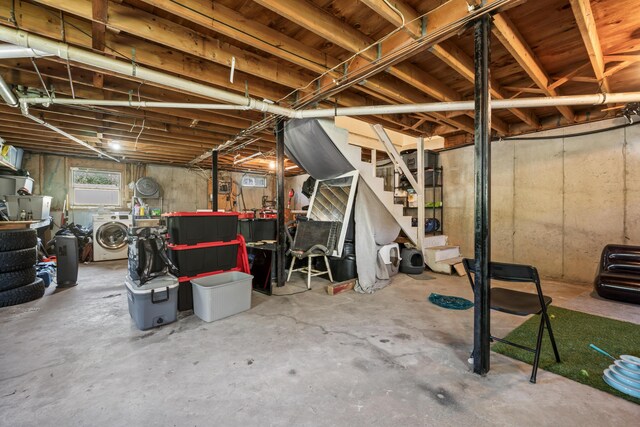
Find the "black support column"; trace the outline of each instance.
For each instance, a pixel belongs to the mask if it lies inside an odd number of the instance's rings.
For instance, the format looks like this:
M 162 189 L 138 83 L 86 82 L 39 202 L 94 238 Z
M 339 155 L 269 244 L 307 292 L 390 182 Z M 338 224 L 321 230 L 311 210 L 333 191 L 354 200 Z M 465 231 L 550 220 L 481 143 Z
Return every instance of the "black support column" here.
M 211 156 L 211 161 L 212 165 L 211 167 L 212 189 L 211 197 L 212 205 L 212 209 L 215 213 L 218 209 L 218 151 L 212 149 Z
M 286 246 L 285 213 L 285 199 L 284 178 L 285 174 L 284 163 L 284 127 L 285 123 L 283 119 L 278 119 L 276 126 L 276 189 L 277 211 L 277 252 L 276 256 L 277 268 L 277 286 L 284 286 L 285 282 L 285 252 Z
M 475 23 L 474 43 L 475 47 L 474 55 L 475 81 L 474 85 L 475 113 L 474 145 L 475 151 L 475 200 L 474 231 L 475 267 L 474 316 L 474 335 L 473 368 L 475 373 L 483 375 L 489 371 L 490 367 L 490 287 L 489 268 L 491 256 L 490 249 L 490 161 L 491 154 L 490 143 L 491 122 L 490 77 L 489 65 L 490 61 L 490 50 L 491 16 L 485 15 Z

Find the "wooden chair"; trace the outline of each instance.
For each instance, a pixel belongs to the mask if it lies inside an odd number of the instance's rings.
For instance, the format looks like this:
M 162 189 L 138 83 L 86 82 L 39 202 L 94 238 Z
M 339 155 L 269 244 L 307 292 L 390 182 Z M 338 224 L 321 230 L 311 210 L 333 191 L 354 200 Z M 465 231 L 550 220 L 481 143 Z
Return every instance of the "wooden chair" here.
M 287 228 L 287 236 L 290 243 L 290 252 L 292 259 L 287 279 L 289 281 L 294 271 L 299 271 L 307 274 L 307 289 L 311 289 L 311 277 L 328 274 L 330 281 L 333 282 L 332 274 L 327 256 L 334 251 L 337 233 L 340 223 L 331 221 L 299 221 L 296 230 L 294 239 Z M 317 270 L 313 268 L 313 260 L 319 257 L 323 257 L 326 266 L 326 270 Z M 308 259 L 306 266 L 294 269 L 296 260 L 303 260 Z

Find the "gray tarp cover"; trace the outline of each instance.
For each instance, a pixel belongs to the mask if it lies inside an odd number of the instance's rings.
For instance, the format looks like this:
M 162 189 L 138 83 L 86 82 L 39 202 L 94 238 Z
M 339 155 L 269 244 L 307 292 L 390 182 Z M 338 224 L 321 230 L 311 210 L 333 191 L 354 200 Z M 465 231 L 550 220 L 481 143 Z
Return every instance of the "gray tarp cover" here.
M 288 158 L 300 166 L 315 179 L 320 180 L 333 178 L 342 175 L 355 169 L 332 142 L 332 138 L 348 138 L 348 131 L 335 127 L 332 121 L 313 119 L 300 119 L 287 122 L 285 126 L 285 152 Z
M 394 241 L 400 232 L 400 227 L 395 220 L 368 186 L 360 179 L 355 205 L 355 240 L 356 261 L 358 273 L 358 284 L 354 290 L 365 293 L 373 293 L 389 284 L 390 278 L 386 267 L 380 257 L 378 252 L 381 247 Z
M 400 232 L 400 227 L 395 220 L 363 180 L 359 179 L 354 211 L 356 261 L 358 273 L 358 284 L 355 289 L 359 292 L 371 293 L 386 286 L 390 281 L 386 267 L 379 258 L 378 251 L 382 246 L 393 242 Z M 289 159 L 293 161 L 305 170 L 314 178 L 319 180 L 334 178 L 355 169 L 332 142 L 339 138 L 344 142 L 348 137 L 348 132 L 335 126 L 332 121 L 312 119 L 292 120 L 285 125 L 285 151 Z

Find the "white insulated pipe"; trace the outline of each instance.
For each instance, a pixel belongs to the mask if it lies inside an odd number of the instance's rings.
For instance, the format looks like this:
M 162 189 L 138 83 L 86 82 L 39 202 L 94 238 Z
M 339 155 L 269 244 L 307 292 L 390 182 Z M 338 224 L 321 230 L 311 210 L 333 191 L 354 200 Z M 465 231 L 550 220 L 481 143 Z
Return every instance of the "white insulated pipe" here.
M 133 63 L 129 63 L 114 59 L 60 42 L 53 41 L 21 30 L 0 26 L 0 40 L 15 45 L 37 50 L 68 60 L 143 80 L 151 82 L 229 103 L 248 107 L 248 109 L 260 111 L 288 117 L 294 117 L 293 110 L 255 99 L 177 77 L 143 67 Z
M 392 105 L 385 105 L 305 110 L 297 110 L 294 118 L 323 118 L 341 116 L 351 116 L 374 115 L 420 113 L 437 112 L 474 111 L 474 101 L 458 101 L 456 102 L 443 102 L 416 104 Z M 491 99 L 491 109 L 532 108 L 563 106 L 590 105 L 598 105 L 618 103 L 640 102 L 640 92 L 631 92 L 627 93 L 599 94 L 566 96 L 521 98 L 511 99 Z
M 0 96 L 9 106 L 14 107 L 18 107 L 19 103 L 17 98 L 9 86 L 4 79 L 0 75 Z
M 296 110 L 276 105 L 174 76 L 70 46 L 64 43 L 54 41 L 20 30 L 0 26 L 0 41 L 54 55 L 66 60 L 71 60 L 91 66 L 163 85 L 177 89 L 226 102 L 234 105 L 202 103 L 198 104 L 131 101 L 79 100 L 57 100 L 46 98 L 25 99 L 24 103 L 67 103 L 67 105 L 101 105 L 122 106 L 144 106 L 160 108 L 231 109 L 242 109 L 256 110 L 290 118 L 325 118 L 339 116 L 354 116 L 458 111 L 473 111 L 474 101 L 444 102 L 417 104 L 368 106 L 304 110 Z M 580 105 L 601 105 L 609 103 L 619 103 L 640 102 L 640 91 L 629 93 L 583 95 L 552 97 L 540 97 L 492 100 L 491 109 L 530 108 Z M 3 98 L 6 92 L 1 89 Z
M 280 107 L 288 112 L 285 116 L 298 119 L 311 118 L 327 118 L 339 116 L 354 116 L 440 112 L 474 111 L 474 101 L 457 101 L 455 102 L 443 102 L 397 105 L 385 105 L 335 108 L 304 110 L 296 110 Z M 549 97 L 539 97 L 491 100 L 491 109 L 533 108 L 563 106 L 590 105 L 599 105 L 615 103 L 621 103 L 640 102 L 640 92 L 580 95 Z M 169 108 L 225 110 L 247 110 L 251 107 L 240 105 L 195 103 L 132 101 L 95 100 L 59 98 L 20 98 L 20 104 L 49 104 L 99 106 L 111 106 Z
M 121 162 L 114 157 L 113 157 L 99 149 L 60 129 L 48 123 L 41 119 L 30 114 L 26 105 L 27 104 L 21 104 L 21 109 L 23 116 L 30 119 L 35 122 L 85 147 L 97 153 L 101 156 L 108 158 L 117 162 Z
M 41 57 L 52 56 L 53 55 L 47 53 L 24 47 L 11 44 L 2 44 L 0 47 L 0 59 L 30 58 L 37 58 Z
M 58 98 L 32 98 L 20 98 L 20 104 L 41 104 L 45 106 L 54 105 L 106 106 L 144 107 L 153 108 L 176 108 L 191 109 L 214 110 L 248 110 L 251 108 L 245 105 L 225 104 L 199 103 L 160 102 L 154 101 L 128 101 L 106 100 L 94 100 L 80 99 Z

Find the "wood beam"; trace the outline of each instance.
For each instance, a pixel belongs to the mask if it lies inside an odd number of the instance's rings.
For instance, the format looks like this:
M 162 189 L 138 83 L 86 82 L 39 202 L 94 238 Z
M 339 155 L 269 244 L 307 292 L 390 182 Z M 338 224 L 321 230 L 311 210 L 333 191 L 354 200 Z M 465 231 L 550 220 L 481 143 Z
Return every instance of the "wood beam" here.
M 590 0 L 570 0 L 570 2 L 576 22 L 587 51 L 595 76 L 602 86 L 603 91 L 607 93 L 611 91 L 609 83 L 607 78 L 604 74 L 605 70 L 603 55 L 595 21 L 591 7 Z
M 106 24 L 108 17 L 108 0 L 92 0 L 92 48 L 103 53 L 105 49 L 105 40 Z M 93 76 L 94 86 L 102 89 L 103 81 L 103 73 L 97 72 Z
M 304 0 L 254 0 L 259 4 L 272 11 L 305 28 L 353 53 L 358 53 L 357 57 L 350 62 L 349 68 L 352 72 L 377 63 L 379 59 L 378 54 L 385 55 L 399 48 L 407 45 L 414 40 L 412 36 L 402 32 L 397 33 L 380 43 L 377 51 L 367 47 L 376 45 L 374 40 L 320 8 Z M 460 94 L 448 87 L 432 76 L 412 64 L 402 63 L 388 67 L 388 73 L 409 84 L 435 99 L 443 101 L 454 101 L 461 100 Z M 449 0 L 444 10 L 437 10 L 429 14 L 427 21 L 427 32 L 431 32 L 453 19 L 452 15 L 468 15 L 467 2 L 460 0 Z M 460 129 L 464 127 L 464 123 L 459 125 Z
M 327 73 L 332 78 L 340 76 L 341 70 L 329 71 L 340 64 L 340 60 L 310 47 L 267 26 L 248 19 L 239 13 L 218 3 L 214 3 L 209 0 L 183 0 L 179 3 L 160 0 L 140 0 L 147 4 L 242 42 L 316 73 Z M 379 98 L 376 94 L 366 90 L 383 83 L 376 82 L 377 78 L 373 78 L 364 82 L 363 86 L 358 86 L 354 89 L 367 93 L 371 96 Z M 352 101 L 346 100 L 351 105 L 355 105 Z
M 278 99 L 286 95 L 288 90 L 277 84 L 237 71 L 234 83 L 229 82 L 227 67 L 169 48 L 150 43 L 121 33 L 117 34 L 108 30 L 105 35 L 106 52 L 131 62 L 131 54 L 135 51 L 136 62 L 153 68 L 239 93 L 244 93 L 247 88 L 250 95 L 259 98 Z M 2 24 L 15 27 L 56 40 L 61 41 L 62 26 L 59 14 L 55 13 L 37 5 L 24 2 L 15 2 L 16 25 L 6 22 Z M 70 45 L 92 49 L 91 24 L 81 19 L 66 14 L 64 29 L 65 39 Z M 10 2 L 0 2 L 0 16 L 11 16 L 12 10 Z
M 575 68 L 570 72 L 563 76 L 559 78 L 553 83 L 547 87 L 552 90 L 564 84 L 569 81 L 575 76 L 585 70 L 591 65 L 587 62 L 581 66 Z
M 446 41 L 431 47 L 431 52 L 437 57 L 448 65 L 471 83 L 474 83 L 473 60 L 468 56 L 452 42 Z M 537 128 L 540 124 L 539 120 L 532 110 L 525 110 L 513 108 L 508 110 L 521 120 L 533 128 Z M 499 99 L 503 99 L 508 98 L 500 84 L 493 78 L 491 78 L 490 90 L 492 98 Z M 492 120 L 496 119 L 494 114 Z
M 406 29 L 412 37 L 417 38 L 422 37 L 422 27 L 419 13 L 414 9 L 401 0 L 395 0 L 391 3 L 396 10 L 392 9 L 385 0 L 359 0 L 398 28 L 404 24 Z M 474 74 L 473 59 L 467 55 L 452 42 L 445 41 L 431 47 L 430 50 L 433 54 L 470 82 L 474 83 Z M 517 117 L 534 128 L 539 127 L 539 120 L 531 110 L 525 111 L 517 109 L 509 110 Z M 498 82 L 492 79 L 491 84 L 491 96 L 498 99 L 506 98 Z M 494 120 L 500 120 L 494 117 Z
M 494 34 L 516 60 L 538 87 L 543 90 L 544 94 L 548 96 L 559 96 L 560 94 L 557 89 L 548 89 L 551 82 L 550 78 L 544 70 L 534 53 L 515 26 L 504 12 L 494 16 L 492 31 Z M 574 114 L 571 108 L 564 106 L 556 107 L 568 121 L 572 121 Z
M 136 62 L 158 69 L 241 93 L 248 89 L 249 94 L 257 98 L 280 99 L 288 92 L 278 84 L 255 78 L 239 71 L 236 72 L 235 84 L 228 81 L 228 68 L 218 65 L 206 60 L 127 36 L 122 32 L 116 34 L 107 30 L 106 37 L 106 50 L 110 53 L 130 61 L 131 52 L 135 52 Z M 60 40 L 61 27 L 59 15 L 48 11 L 44 8 L 28 3 L 20 2 L 15 4 L 17 24 L 21 29 L 55 39 Z M 91 31 L 91 25 L 83 20 L 65 14 L 65 39 L 68 43 L 83 47 L 91 47 L 91 39 L 88 35 Z M 347 91 L 341 93 L 337 98 L 338 104 L 344 106 L 355 106 L 368 104 L 367 98 Z M 401 128 L 407 123 L 398 123 L 380 116 L 379 121 L 395 129 Z M 8 4 L 0 2 L 0 15 L 11 12 Z M 42 23 L 47 21 L 48 25 L 43 27 Z
M 280 64 L 208 36 L 194 31 L 175 23 L 127 5 L 108 1 L 109 12 L 106 24 L 110 27 L 146 40 L 151 40 L 155 42 L 192 55 L 229 67 L 224 75 L 228 78 L 231 65 L 234 57 L 236 69 L 266 80 L 279 83 L 290 88 L 304 87 L 314 76 L 297 71 L 291 67 L 285 67 Z M 88 20 L 93 20 L 91 0 L 33 0 L 37 3 L 52 7 Z

